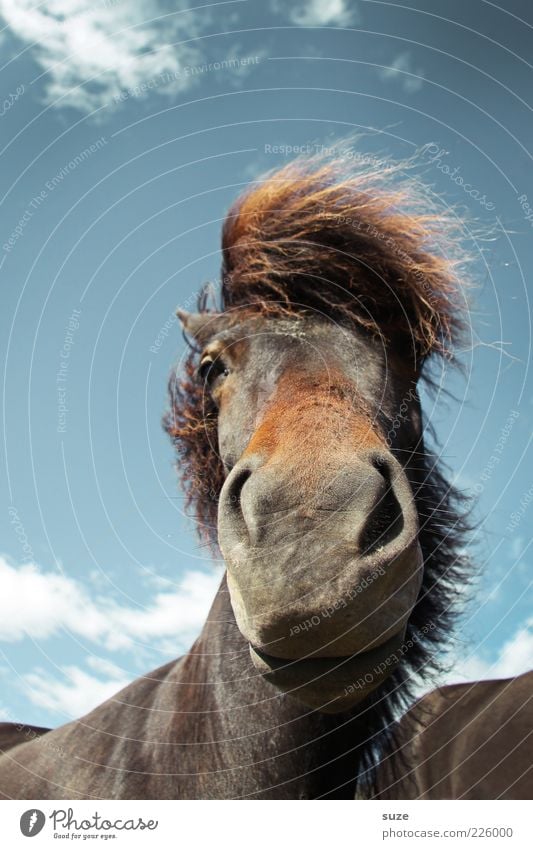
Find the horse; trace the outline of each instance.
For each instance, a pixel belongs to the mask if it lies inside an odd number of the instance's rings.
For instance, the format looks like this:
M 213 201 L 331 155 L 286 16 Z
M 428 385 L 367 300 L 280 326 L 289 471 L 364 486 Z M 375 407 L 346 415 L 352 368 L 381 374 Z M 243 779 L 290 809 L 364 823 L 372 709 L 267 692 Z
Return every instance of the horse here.
M 459 223 L 433 205 L 416 180 L 399 166 L 305 156 L 252 183 L 229 209 L 222 229 L 222 270 L 219 302 L 212 306 L 207 289 L 200 291 L 196 313 L 177 310 L 190 349 L 183 368 L 171 372 L 164 426 L 174 444 L 189 511 L 195 515 L 201 541 L 222 554 L 227 569 L 200 636 L 186 655 L 140 678 L 82 718 L 22 742 L 18 725 L 1 727 L 0 795 L 18 799 L 277 799 L 368 798 L 413 792 L 411 758 L 420 738 L 420 727 L 407 712 L 420 678 L 431 682 L 453 631 L 458 597 L 473 569 L 464 552 L 470 526 L 465 498 L 449 483 L 437 452 L 429 448 L 419 394 L 420 382 L 433 380 L 431 363 L 448 365 L 468 326 Z M 461 736 L 479 711 L 476 699 L 456 699 L 454 735 Z M 482 786 L 490 798 L 523 790 L 493 769 L 491 783 Z M 458 780 L 436 789 L 458 795 L 469 788 Z M 513 712 L 503 697 L 501 715 Z M 431 797 L 430 781 L 422 790 Z

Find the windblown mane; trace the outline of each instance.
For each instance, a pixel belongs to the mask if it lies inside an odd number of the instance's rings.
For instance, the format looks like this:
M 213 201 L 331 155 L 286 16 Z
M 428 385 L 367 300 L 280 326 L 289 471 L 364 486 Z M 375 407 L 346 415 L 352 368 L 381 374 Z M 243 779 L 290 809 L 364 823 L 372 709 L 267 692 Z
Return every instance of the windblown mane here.
M 319 312 L 345 324 L 362 326 L 409 359 L 425 375 L 432 355 L 453 359 L 453 349 L 464 328 L 464 285 L 459 279 L 464 259 L 457 247 L 463 234 L 455 215 L 436 209 L 428 194 L 401 164 L 365 166 L 316 157 L 300 159 L 254 183 L 229 210 L 223 229 L 222 248 L 223 260 L 220 310 L 234 313 L 237 322 L 241 312 L 258 311 L 266 316 L 299 312 Z M 421 443 L 407 470 L 417 505 L 420 523 L 420 541 L 425 563 L 423 586 L 408 624 L 404 659 L 386 681 L 357 709 L 365 732 L 359 753 L 361 776 L 370 776 L 394 718 L 412 697 L 414 675 L 426 680 L 440 668 L 435 653 L 441 653 L 450 637 L 460 588 L 471 574 L 463 551 L 468 527 L 463 496 L 447 482 L 438 458 Z M 218 496 L 223 483 L 223 468 L 217 449 L 217 414 L 196 378 L 199 351 L 191 350 L 183 375 L 172 375 L 169 385 L 170 407 L 164 423 L 179 456 L 179 469 L 190 507 L 195 510 L 200 538 L 216 546 L 216 517 Z M 208 302 L 204 291 L 199 298 L 199 310 L 206 311 Z
M 465 298 L 454 271 L 460 258 L 456 249 L 458 225 L 453 216 L 435 211 L 427 194 L 415 186 L 415 180 L 401 179 L 401 165 L 354 169 L 339 161 L 326 162 L 319 157 L 299 160 L 265 176 L 240 197 L 227 214 L 222 237 L 223 266 L 222 307 L 228 309 L 250 305 L 265 311 L 277 303 L 277 308 L 318 310 L 333 318 L 363 325 L 390 343 L 403 346 L 420 358 L 432 353 L 450 354 L 454 338 L 462 328 L 461 316 Z

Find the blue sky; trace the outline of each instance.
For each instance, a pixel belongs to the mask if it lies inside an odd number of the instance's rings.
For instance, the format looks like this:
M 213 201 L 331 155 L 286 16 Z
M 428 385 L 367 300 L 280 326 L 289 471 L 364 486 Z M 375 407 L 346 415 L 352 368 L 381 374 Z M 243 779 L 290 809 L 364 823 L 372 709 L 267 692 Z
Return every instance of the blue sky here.
M 89 2 L 85 0 L 0 0 L 2 104 L 0 110 L 1 249 L 3 389 L 2 504 L 0 511 L 0 711 L 4 718 L 56 725 L 84 712 L 133 678 L 186 650 L 202 624 L 222 571 L 197 543 L 177 486 L 171 447 L 160 427 L 169 369 L 184 356 L 184 345 L 173 316 L 176 306 L 190 306 L 201 283 L 218 278 L 220 224 L 228 205 L 246 181 L 288 159 L 278 146 L 342 147 L 343 135 L 361 132 L 358 153 L 363 156 L 418 157 L 420 176 L 444 207 L 449 205 L 468 218 L 465 234 L 477 286 L 471 306 L 471 342 L 461 354 L 466 376 L 439 374 L 441 386 L 456 397 L 425 397 L 426 415 L 436 428 L 443 455 L 462 489 L 478 497 L 473 548 L 479 574 L 473 591 L 458 587 L 466 608 L 447 679 L 514 674 L 533 665 L 530 534 L 533 494 L 529 447 L 532 417 L 530 292 L 533 210 L 530 49 L 533 13 L 526 0 L 507 0 L 504 9 L 486 0 L 402 3 L 338 0 L 284 3 L 279 0 L 244 0 L 198 5 L 160 0 Z

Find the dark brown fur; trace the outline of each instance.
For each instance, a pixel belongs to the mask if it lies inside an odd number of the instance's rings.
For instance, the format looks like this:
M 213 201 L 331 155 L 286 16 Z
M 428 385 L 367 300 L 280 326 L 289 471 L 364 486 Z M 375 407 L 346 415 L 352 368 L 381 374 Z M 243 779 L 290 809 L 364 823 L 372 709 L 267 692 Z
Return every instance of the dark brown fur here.
M 374 798 L 385 799 L 531 799 L 533 756 L 533 671 L 510 679 L 471 682 L 439 688 L 420 699 L 394 727 L 393 744 L 383 759 L 375 780 Z

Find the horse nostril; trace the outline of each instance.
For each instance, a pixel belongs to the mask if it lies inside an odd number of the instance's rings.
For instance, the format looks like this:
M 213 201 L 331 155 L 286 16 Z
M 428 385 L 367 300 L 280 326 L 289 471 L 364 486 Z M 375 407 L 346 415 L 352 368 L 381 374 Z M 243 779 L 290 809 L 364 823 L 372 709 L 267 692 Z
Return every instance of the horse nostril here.
M 381 458 L 373 458 L 372 465 L 380 475 L 382 479 L 378 500 L 372 509 L 367 519 L 360 539 L 361 551 L 362 555 L 368 555 L 385 547 L 400 535 L 404 526 L 404 521 L 402 508 L 395 494 L 391 479 L 391 471 L 386 461 Z
M 251 469 L 243 468 L 245 469 L 238 470 L 231 481 L 228 481 L 229 485 L 227 495 L 227 501 L 231 508 L 237 509 L 242 513 L 241 498 L 241 494 L 244 486 L 250 477 L 252 473 Z

